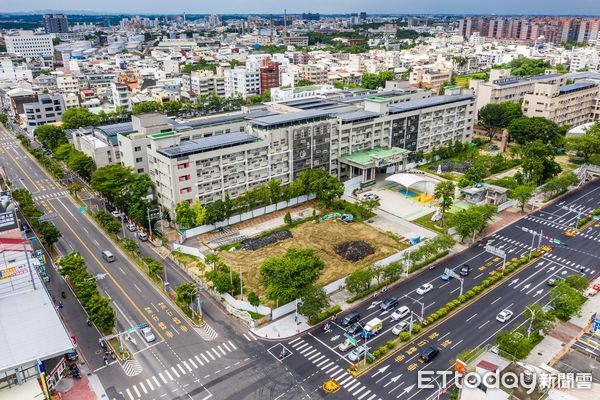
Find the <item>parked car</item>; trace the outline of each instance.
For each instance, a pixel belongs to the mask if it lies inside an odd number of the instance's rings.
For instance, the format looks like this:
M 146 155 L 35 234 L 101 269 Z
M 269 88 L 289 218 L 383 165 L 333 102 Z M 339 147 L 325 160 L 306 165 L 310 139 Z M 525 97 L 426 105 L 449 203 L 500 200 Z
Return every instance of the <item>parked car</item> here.
M 394 297 L 390 297 L 382 301 L 379 305 L 381 310 L 386 311 L 398 305 L 398 299 Z
M 348 334 L 353 335 L 363 330 L 364 326 L 360 321 L 358 321 L 349 326 L 346 331 Z
M 140 241 L 147 241 L 148 239 L 148 235 L 146 233 L 142 232 L 137 232 L 137 236 Z
M 339 350 L 343 352 L 347 351 L 355 346 L 356 346 L 356 341 L 351 341 L 348 339 L 345 340 L 345 341 L 341 343 L 338 347 Z
M 504 310 L 503 310 L 498 314 L 496 318 L 499 322 L 504 323 L 508 321 L 512 318 L 513 314 L 514 313 L 510 310 L 506 309 Z
M 429 346 L 423 350 L 420 356 L 420 359 L 424 362 L 429 362 L 435 358 L 439 353 L 440 349 L 434 346 Z
M 463 276 L 468 276 L 471 270 L 471 268 L 468 264 L 464 264 L 461 268 L 459 272 L 460 275 Z
M 117 210 L 112 211 L 111 213 L 114 218 L 121 219 L 124 215 L 124 214 Z
M 360 320 L 360 318 L 361 318 L 359 313 L 355 311 L 353 311 L 345 315 L 341 320 L 341 325 L 345 327 L 346 327 Z
M 433 285 L 429 283 L 425 283 L 416 290 L 416 293 L 420 295 L 423 295 L 433 289 Z
M 406 306 L 402 306 L 393 313 L 392 312 L 391 318 L 393 321 L 397 321 L 404 318 L 409 315 L 410 311 L 410 309 Z
M 404 331 L 408 331 L 410 326 L 410 323 L 407 321 L 401 321 L 401 322 L 395 325 L 392 330 L 392 334 L 397 335 Z
M 72 361 L 76 361 L 78 358 L 78 352 L 75 350 L 73 350 L 73 351 L 66 354 L 66 356 L 67 360 Z
M 365 200 L 372 200 L 379 199 L 379 196 L 377 194 L 371 193 L 365 193 L 362 195 L 362 199 Z
M 127 230 L 131 232 L 135 232 L 137 229 L 136 225 L 131 223 L 126 225 Z
M 350 353 L 347 356 L 350 361 L 355 362 L 359 360 L 364 356 L 367 349 L 366 347 L 361 345 L 355 349 Z

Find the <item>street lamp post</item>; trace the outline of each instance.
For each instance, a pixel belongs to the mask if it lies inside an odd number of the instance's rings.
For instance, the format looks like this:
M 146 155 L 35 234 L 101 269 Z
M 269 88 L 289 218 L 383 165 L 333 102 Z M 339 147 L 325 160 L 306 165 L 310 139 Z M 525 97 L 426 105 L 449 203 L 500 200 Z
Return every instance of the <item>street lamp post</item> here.
M 194 312 L 193 307 L 193 303 L 197 293 L 198 293 L 199 289 L 198 287 L 195 287 L 193 292 L 190 295 L 190 309 L 192 313 L 192 317 Z

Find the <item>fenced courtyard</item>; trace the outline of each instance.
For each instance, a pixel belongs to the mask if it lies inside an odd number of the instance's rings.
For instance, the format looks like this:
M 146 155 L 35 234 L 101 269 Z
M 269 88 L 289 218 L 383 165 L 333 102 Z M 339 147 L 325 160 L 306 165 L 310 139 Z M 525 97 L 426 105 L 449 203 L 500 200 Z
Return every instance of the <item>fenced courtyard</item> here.
M 346 276 L 362 266 L 369 265 L 393 254 L 406 247 L 395 238 L 364 223 L 356 222 L 345 223 L 338 219 L 330 219 L 317 223 L 311 221 L 303 223 L 291 229 L 292 237 L 277 242 L 255 250 L 238 249 L 233 251 L 223 251 L 219 253 L 220 258 L 235 271 L 242 271 L 244 292 L 254 291 L 263 299 L 264 290 L 259 283 L 260 275 L 259 270 L 261 265 L 267 258 L 283 256 L 288 248 L 314 249 L 326 264 L 317 282 L 318 285 L 322 286 Z M 372 248 L 372 254 L 365 253 L 365 257 L 353 262 L 342 257 L 336 251 L 336 247 L 348 242 L 353 242 L 358 240 L 363 241 Z

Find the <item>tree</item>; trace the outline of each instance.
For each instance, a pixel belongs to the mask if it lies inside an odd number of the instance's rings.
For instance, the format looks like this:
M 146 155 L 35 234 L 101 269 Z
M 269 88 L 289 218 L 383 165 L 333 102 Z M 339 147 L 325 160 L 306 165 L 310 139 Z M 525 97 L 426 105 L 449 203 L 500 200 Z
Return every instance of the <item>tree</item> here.
M 205 273 L 206 278 L 213 283 L 214 288 L 220 293 L 230 293 L 231 295 L 235 295 L 239 293 L 240 283 L 240 275 L 236 272 L 231 270 L 231 267 L 223 263 L 219 262 L 216 266 L 214 270 Z
M 197 198 L 196 201 L 192 204 L 191 208 L 194 214 L 194 221 L 196 226 L 200 226 L 204 224 L 206 216 L 206 210 L 205 208 Z
M 295 85 L 299 87 L 304 86 L 309 86 L 314 85 L 314 82 L 307 79 L 299 79 L 296 83 Z
M 584 276 L 578 275 L 569 275 L 564 280 L 566 284 L 580 292 L 582 292 L 587 289 L 590 283 L 589 282 Z
M 309 318 L 309 320 L 314 318 L 322 312 L 329 304 L 329 300 L 327 295 L 323 288 L 313 285 L 309 285 L 304 291 L 301 297 L 302 304 L 298 306 L 298 311 L 303 315 Z
M 306 288 L 316 282 L 322 269 L 324 268 L 325 264 L 321 258 L 311 249 L 303 249 L 289 248 L 283 257 L 273 257 L 268 259 L 263 262 L 260 268 L 260 280 L 262 285 L 266 288 L 267 296 L 272 300 L 278 300 L 284 304 L 300 297 Z
M 176 293 L 176 302 L 181 306 L 187 308 L 192 301 L 194 300 L 194 296 L 197 291 L 196 286 L 192 283 L 183 283 L 176 287 L 175 291 Z
M 349 291 L 354 294 L 357 294 L 362 292 L 368 290 L 371 284 L 371 280 L 373 279 L 373 270 L 369 267 L 362 267 L 364 268 L 357 269 L 346 278 L 346 286 Z
M 523 313 L 523 314 L 526 319 L 531 320 L 531 324 L 532 332 L 539 333 L 537 332 L 541 331 L 546 334 L 552 329 L 555 318 L 554 314 L 550 312 L 544 312 L 542 308 L 539 304 L 530 304 Z
M 580 136 L 570 136 L 566 138 L 566 146 L 567 150 L 575 151 L 578 156 L 582 157 L 584 162 L 589 162 L 591 157 L 600 155 L 600 123 L 597 122 L 588 128 L 584 135 Z
M 156 279 L 161 276 L 162 276 L 164 272 L 164 268 L 162 264 L 159 261 L 155 260 L 151 260 L 150 262 L 146 263 L 148 270 L 149 275 L 154 279 Z
M 40 143 L 42 143 L 47 149 L 53 150 L 59 146 L 59 145 L 68 143 L 66 135 L 63 128 L 48 124 L 45 124 L 38 127 L 34 130 L 34 135 Z
M 74 172 L 82 177 L 86 180 L 90 178 L 96 166 L 94 160 L 83 152 L 77 150 L 73 150 L 70 155 L 67 161 L 67 166 Z
M 276 179 L 272 179 L 268 182 L 268 186 L 270 194 L 270 200 L 271 204 L 275 204 L 281 201 L 282 195 L 282 191 L 281 182 Z
M 133 252 L 137 250 L 137 246 L 136 242 L 132 239 L 128 238 L 124 238 L 126 239 L 123 239 L 122 244 L 124 249 L 130 252 Z
M 67 129 L 76 129 L 81 127 L 90 126 L 96 126 L 100 124 L 100 120 L 98 116 L 90 112 L 89 109 L 79 107 L 66 109 L 61 117 L 63 123 L 63 127 Z
M 518 186 L 510 191 L 510 197 L 518 201 L 522 212 L 524 212 L 524 208 L 527 203 L 533 196 L 535 192 L 535 186 L 528 184 L 524 184 Z
M 510 355 L 516 359 L 521 359 L 526 358 L 533 346 L 531 339 L 518 330 L 513 331 L 501 331 L 496 338 L 496 344 L 501 351 Z
M 372 214 L 374 210 L 380 206 L 380 199 L 378 198 L 371 198 L 367 199 L 364 199 L 359 202 L 360 206 L 364 207 L 370 215 L 371 214 Z
M 534 184 L 539 184 L 556 175 L 561 171 L 560 165 L 553 160 L 556 153 L 554 148 L 545 144 L 540 140 L 536 140 L 522 147 L 520 150 L 522 159 L 522 168 L 529 181 Z
M 41 237 L 41 239 L 48 247 L 52 247 L 54 243 L 56 243 L 62 235 L 60 231 L 50 222 L 46 221 L 38 222 L 37 230 Z
M 75 182 L 71 184 L 70 184 L 67 189 L 71 195 L 72 194 L 74 197 L 78 198 L 78 193 L 83 189 L 81 185 Z
M 73 146 L 69 143 L 63 143 L 55 148 L 53 151 L 54 157 L 57 160 L 66 162 L 74 149 Z
M 113 202 L 123 195 L 126 188 L 132 188 L 138 179 L 130 167 L 125 167 L 120 164 L 112 164 L 99 168 L 92 173 L 90 185 L 94 189 L 101 193 Z M 148 175 L 139 175 L 141 177 Z
M 455 196 L 455 184 L 451 181 L 444 181 L 436 184 L 434 191 L 434 197 L 438 202 L 439 207 L 440 205 L 441 219 L 441 223 L 443 227 L 445 222 L 444 218 L 447 210 L 451 208 L 453 204 Z
M 393 262 L 389 264 L 382 268 L 383 269 L 383 273 L 384 279 L 388 280 L 389 281 L 393 281 L 399 278 L 403 268 L 402 264 L 395 262 Z
M 292 218 L 290 213 L 289 211 L 285 214 L 284 218 L 284 222 L 285 224 L 290 225 L 292 224 Z
M 91 298 L 86 304 L 86 311 L 88 312 L 89 318 L 98 328 L 107 333 L 113 330 L 115 323 L 115 316 L 114 311 L 110 305 L 110 300 L 109 298 L 96 295 Z
M 252 306 L 257 307 L 260 305 L 260 300 L 258 295 L 253 291 L 251 292 L 249 292 L 247 296 L 248 301 Z
M 573 172 L 568 172 L 553 178 L 547 181 L 546 183 L 541 189 L 545 194 L 551 196 L 560 193 L 566 192 L 570 186 L 577 184 L 579 180 L 577 176 Z
M 452 218 L 452 224 L 461 238 L 463 242 L 465 238 L 473 236 L 477 233 L 483 231 L 492 217 L 497 208 L 495 205 L 487 204 L 480 206 L 475 206 L 465 210 L 462 210 L 454 214 Z
M 478 124 L 486 130 L 490 140 L 501 130 L 509 126 L 512 121 L 517 118 L 522 117 L 521 105 L 518 103 L 504 102 L 499 104 L 491 103 L 486 105 L 479 110 L 478 115 Z
M 572 287 L 566 281 L 559 281 L 550 291 L 551 304 L 554 308 L 555 315 L 560 319 L 566 321 L 572 316 L 578 314 L 582 306 L 586 300 L 586 297 L 581 294 L 578 290 Z
M 153 101 L 145 101 L 134 105 L 133 107 L 132 114 L 135 115 L 146 113 L 150 113 L 159 112 L 161 111 L 161 104 L 157 102 Z
M 555 123 L 543 117 L 535 117 L 531 118 L 525 117 L 521 117 L 513 120 L 508 126 L 508 132 L 513 140 L 522 146 L 535 141 L 540 141 L 545 145 L 551 145 L 555 148 L 562 146 L 564 141 L 565 129 L 559 126 Z
M 183 200 L 176 205 L 175 210 L 176 217 L 175 220 L 176 223 L 183 228 L 191 228 L 196 226 L 196 213 L 192 208 L 189 202 L 185 200 Z
M 340 180 L 332 176 L 324 170 L 320 169 L 313 169 L 302 171 L 299 176 L 300 181 L 305 181 L 304 187 L 308 189 L 303 193 L 315 193 L 317 201 L 321 202 L 326 208 L 331 207 L 334 200 L 341 197 L 344 192 L 344 185 Z
M 364 73 L 361 77 L 361 86 L 367 89 L 373 90 L 385 86 L 385 82 L 389 80 L 393 80 L 395 77 L 393 72 L 389 71 L 383 71 L 377 74 L 369 73 Z

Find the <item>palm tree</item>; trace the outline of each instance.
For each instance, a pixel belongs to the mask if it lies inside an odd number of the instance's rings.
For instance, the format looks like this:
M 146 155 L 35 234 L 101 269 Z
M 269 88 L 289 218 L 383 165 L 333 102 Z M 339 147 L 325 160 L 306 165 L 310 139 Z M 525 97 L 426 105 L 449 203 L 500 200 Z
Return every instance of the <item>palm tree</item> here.
M 439 183 L 435 186 L 434 193 L 434 198 L 437 200 L 440 207 L 442 216 L 441 221 L 443 227 L 445 223 L 444 219 L 446 211 L 453 205 L 455 194 L 455 184 L 451 181 L 445 181 Z

